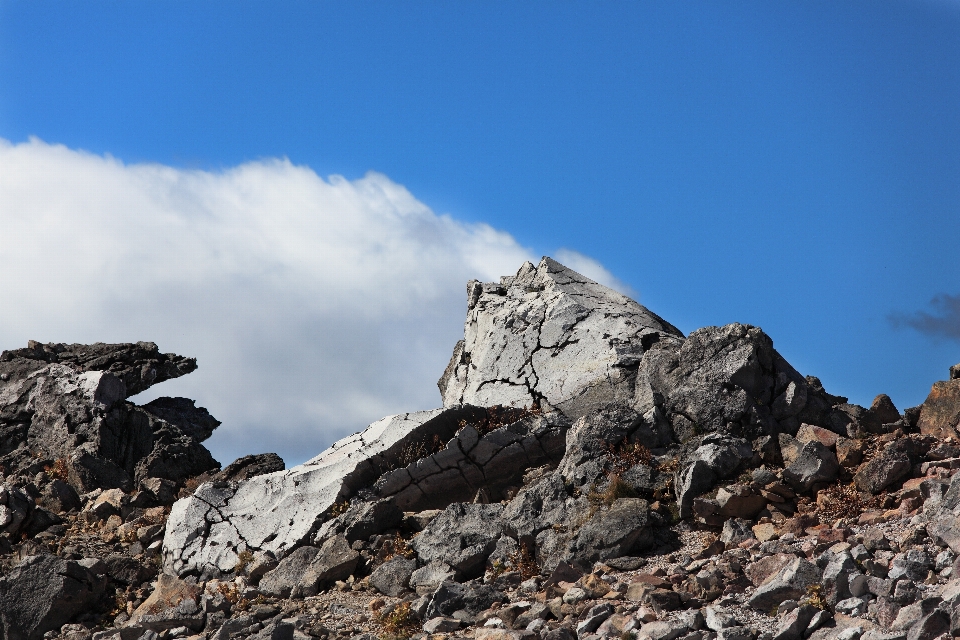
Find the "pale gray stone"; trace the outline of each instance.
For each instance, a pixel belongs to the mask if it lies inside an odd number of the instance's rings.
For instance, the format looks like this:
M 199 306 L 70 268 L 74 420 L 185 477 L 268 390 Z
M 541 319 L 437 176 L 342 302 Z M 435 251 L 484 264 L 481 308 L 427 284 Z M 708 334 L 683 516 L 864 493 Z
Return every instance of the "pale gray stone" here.
M 503 284 L 483 284 L 473 281 L 468 286 L 468 311 L 463 341 L 459 343 L 439 384 L 445 407 L 467 403 L 485 406 L 500 404 L 521 407 L 555 408 L 574 418 L 614 401 L 629 401 L 634 395 L 635 368 L 646 349 L 645 345 L 664 339 L 682 339 L 682 332 L 634 301 L 545 257 L 536 267 L 526 262 L 513 278 L 505 278 Z

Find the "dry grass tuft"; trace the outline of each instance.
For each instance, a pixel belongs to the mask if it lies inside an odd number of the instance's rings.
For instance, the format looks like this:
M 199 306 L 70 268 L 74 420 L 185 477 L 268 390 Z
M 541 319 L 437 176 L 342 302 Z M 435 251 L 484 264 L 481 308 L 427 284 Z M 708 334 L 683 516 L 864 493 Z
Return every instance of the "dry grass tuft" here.
M 401 602 L 396 606 L 386 611 L 384 614 L 378 615 L 376 619 L 384 631 L 383 640 L 402 640 L 408 638 L 419 631 L 420 627 L 409 602 Z

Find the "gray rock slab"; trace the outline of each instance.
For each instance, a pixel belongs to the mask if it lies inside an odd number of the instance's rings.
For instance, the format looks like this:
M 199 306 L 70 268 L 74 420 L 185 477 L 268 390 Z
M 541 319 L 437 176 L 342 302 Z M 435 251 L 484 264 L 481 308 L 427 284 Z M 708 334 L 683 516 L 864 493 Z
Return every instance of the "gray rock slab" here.
M 4 433 L 4 453 L 0 460 L 7 473 L 30 475 L 56 460 L 66 460 L 69 483 L 82 494 L 98 488 L 120 487 L 129 492 L 140 478 L 159 477 L 177 481 L 219 467 L 201 443 L 220 423 L 190 400 L 179 398 L 161 398 L 141 407 L 125 400 L 159 382 L 193 372 L 197 361 L 173 354 L 161 354 L 154 343 L 73 345 L 30 343 L 30 347 L 0 353 L 0 429 Z
M 484 406 L 499 404 L 521 407 L 555 408 L 574 418 L 612 401 L 627 400 L 633 396 L 634 373 L 647 345 L 662 338 L 683 339 L 680 331 L 633 300 L 587 278 L 545 256 L 537 267 L 525 262 L 514 276 L 502 278 L 500 283 L 482 284 L 472 280 L 468 285 L 468 310 L 463 339 L 456 347 L 449 364 L 438 384 L 445 407 L 466 403 Z
M 361 432 L 342 439 L 310 461 L 287 470 L 255 476 L 239 483 L 215 482 L 202 484 L 192 496 L 180 500 L 173 505 L 164 536 L 163 555 L 165 570 L 176 575 L 206 572 L 212 575 L 233 570 L 242 550 L 265 550 L 280 558 L 308 540 L 309 535 L 325 518 L 334 504 L 352 496 L 358 489 L 368 486 L 386 471 L 396 466 L 405 445 L 412 442 L 429 441 L 435 436 L 445 441 L 454 436 L 461 420 L 473 419 L 482 410 L 475 407 L 456 407 L 387 417 L 374 423 Z

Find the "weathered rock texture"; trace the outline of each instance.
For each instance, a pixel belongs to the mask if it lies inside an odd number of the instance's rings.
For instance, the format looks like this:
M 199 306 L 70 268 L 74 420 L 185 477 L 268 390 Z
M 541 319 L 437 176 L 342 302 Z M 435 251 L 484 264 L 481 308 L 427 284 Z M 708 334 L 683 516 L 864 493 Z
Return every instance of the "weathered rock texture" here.
M 471 281 L 468 285 L 468 312 L 463 340 L 456 345 L 449 365 L 438 383 L 445 407 L 465 403 L 483 406 L 499 404 L 521 407 L 555 408 L 574 418 L 611 402 L 627 400 L 633 395 L 636 367 L 649 345 L 661 339 L 677 340 L 683 333 L 636 302 L 573 271 L 546 257 L 536 267 L 526 262 L 514 276 L 502 277 L 500 284 Z
M 461 427 L 460 421 L 480 421 L 486 410 L 474 407 L 458 407 L 388 417 L 375 422 L 365 430 L 337 442 L 329 449 L 307 462 L 288 470 L 259 475 L 241 482 L 214 482 L 201 485 L 193 496 L 177 502 L 173 507 L 164 540 L 164 565 L 168 571 L 180 575 L 202 571 L 229 572 L 237 565 L 239 553 L 246 550 L 264 550 L 282 556 L 307 541 L 328 516 L 331 507 L 374 483 L 383 473 L 410 461 L 402 459 L 411 447 L 429 447 L 436 441 L 447 443 Z
M 154 343 L 74 345 L 30 343 L 30 347 L 0 353 L 0 462 L 6 473 L 30 476 L 59 461 L 66 464 L 70 484 L 82 493 L 98 488 L 120 487 L 129 490 L 140 480 L 156 476 L 177 481 L 219 467 L 201 443 L 219 423 L 191 400 L 180 398 L 161 398 L 141 407 L 125 400 L 157 383 L 195 371 L 196 360 L 172 354 L 161 354 Z
M 700 329 L 687 337 L 637 304 L 547 259 L 493 285 L 470 284 L 466 331 L 440 384 L 446 408 L 385 418 L 291 470 L 274 453 L 243 457 L 218 473 L 184 481 L 204 466 L 199 444 L 218 423 L 188 400 L 166 398 L 140 408 L 125 401 L 126 392 L 192 368 L 185 358 L 160 356 L 153 345 L 34 346 L 0 357 L 3 428 L 22 429 L 24 444 L 0 452 L 13 466 L 0 491 L 0 638 L 32 638 L 63 623 L 56 640 L 147 640 L 156 637 L 327 639 L 455 633 L 484 640 L 610 640 L 621 637 L 775 640 L 958 637 L 960 631 L 960 446 L 954 438 L 960 405 L 958 366 L 922 406 L 901 413 L 883 393 L 867 409 L 825 392 L 818 380 L 795 372 L 760 329 L 738 324 Z M 32 456 L 34 439 L 42 444 L 40 456 L 67 455 L 58 468 Z M 55 450 L 51 434 L 80 437 Z M 165 507 L 203 480 L 193 495 Z

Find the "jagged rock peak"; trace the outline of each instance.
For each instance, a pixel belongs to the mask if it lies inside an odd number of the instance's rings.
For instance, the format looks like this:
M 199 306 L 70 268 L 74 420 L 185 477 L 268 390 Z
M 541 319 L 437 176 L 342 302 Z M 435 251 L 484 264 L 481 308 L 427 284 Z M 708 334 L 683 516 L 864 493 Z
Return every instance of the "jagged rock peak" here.
M 466 403 L 482 406 L 500 404 L 558 410 L 574 418 L 613 401 L 632 398 L 636 369 L 643 354 L 652 344 L 664 340 L 680 343 L 684 335 L 674 326 L 631 299 L 572 270 L 546 256 L 536 267 L 527 261 L 514 276 L 504 276 L 499 283 L 469 282 L 467 287 L 468 309 L 463 340 L 457 343 L 452 358 L 438 384 L 446 407 Z
M 161 354 L 156 343 L 148 342 L 109 344 L 105 343 L 83 344 L 41 343 L 31 340 L 26 348 L 3 351 L 0 355 L 0 362 L 12 363 L 18 360 L 33 362 L 33 367 L 24 362 L 27 369 L 38 369 L 47 364 L 58 363 L 83 372 L 102 371 L 109 372 L 125 383 L 125 398 L 135 395 L 161 382 L 188 374 L 197 369 L 196 359 L 173 354 Z

